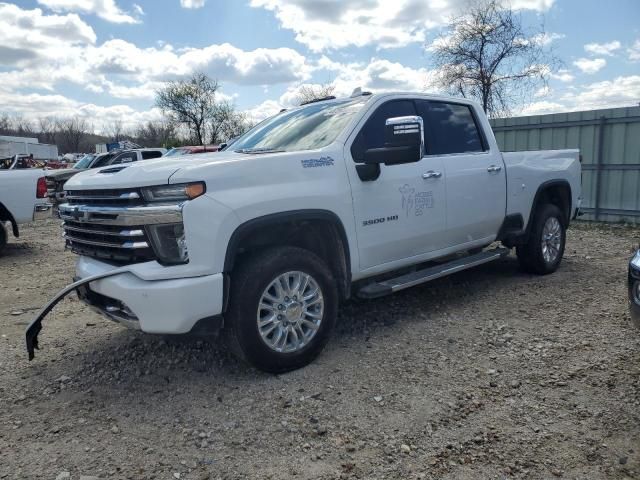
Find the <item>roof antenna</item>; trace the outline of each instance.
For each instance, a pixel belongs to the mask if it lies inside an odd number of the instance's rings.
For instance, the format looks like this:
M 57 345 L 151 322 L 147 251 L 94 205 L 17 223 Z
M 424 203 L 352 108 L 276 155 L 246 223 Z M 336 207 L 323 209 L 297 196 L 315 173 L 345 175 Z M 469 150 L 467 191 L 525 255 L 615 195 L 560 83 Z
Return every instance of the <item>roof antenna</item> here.
M 352 98 L 357 97 L 362 95 L 362 91 L 361 87 L 356 87 L 358 88 L 355 88 L 350 96 L 350 98 Z

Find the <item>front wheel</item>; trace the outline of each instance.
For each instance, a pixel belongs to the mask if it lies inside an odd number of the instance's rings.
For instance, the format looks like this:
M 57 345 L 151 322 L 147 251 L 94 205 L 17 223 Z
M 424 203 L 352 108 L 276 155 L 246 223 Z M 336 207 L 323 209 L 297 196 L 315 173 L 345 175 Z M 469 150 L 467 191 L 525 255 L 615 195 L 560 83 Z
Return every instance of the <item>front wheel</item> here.
M 225 332 L 229 346 L 235 354 L 259 369 L 274 373 L 286 372 L 306 365 L 317 357 L 328 341 L 337 317 L 338 293 L 332 274 L 322 260 L 310 251 L 293 247 L 277 247 L 260 252 L 243 261 L 232 274 L 229 307 L 225 322 Z
M 559 266 L 564 253 L 566 238 L 566 231 L 562 213 L 557 206 L 550 204 L 544 204 L 534 214 L 533 222 L 528 241 L 525 245 L 518 246 L 516 252 L 520 264 L 525 271 L 542 275 L 554 272 Z

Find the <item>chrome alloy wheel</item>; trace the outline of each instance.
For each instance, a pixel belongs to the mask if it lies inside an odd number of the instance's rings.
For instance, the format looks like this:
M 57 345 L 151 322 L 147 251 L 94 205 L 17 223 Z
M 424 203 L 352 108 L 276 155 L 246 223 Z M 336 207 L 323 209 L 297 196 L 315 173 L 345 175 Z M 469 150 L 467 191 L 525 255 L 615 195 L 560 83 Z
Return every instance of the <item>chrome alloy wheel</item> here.
M 280 275 L 273 280 L 264 291 L 260 299 L 257 315 L 258 330 L 262 339 L 267 346 L 276 352 L 285 353 L 298 351 L 308 344 L 318 331 L 323 317 L 324 301 L 322 292 L 317 282 L 308 274 L 298 271 L 292 271 Z
M 544 261 L 548 264 L 555 262 L 559 256 L 562 238 L 562 233 L 560 221 L 555 217 L 549 217 L 546 221 L 543 228 L 541 244 Z

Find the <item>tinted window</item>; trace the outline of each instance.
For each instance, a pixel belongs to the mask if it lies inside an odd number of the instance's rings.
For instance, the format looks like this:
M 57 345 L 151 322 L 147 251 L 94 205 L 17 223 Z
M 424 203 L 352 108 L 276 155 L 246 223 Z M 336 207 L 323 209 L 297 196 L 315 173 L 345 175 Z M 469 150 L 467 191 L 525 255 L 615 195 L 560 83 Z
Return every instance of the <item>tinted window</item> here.
M 142 159 L 147 159 L 158 158 L 162 156 L 162 152 L 158 151 L 143 151 L 142 154 Z
M 416 115 L 415 103 L 411 100 L 394 100 L 385 103 L 377 108 L 375 112 L 370 116 L 358 134 L 352 146 L 351 150 L 352 156 L 355 161 L 362 161 L 363 157 L 365 151 L 372 148 L 380 148 L 384 146 L 385 140 L 385 123 L 388 118 L 404 116 Z
M 446 154 L 484 151 L 483 143 L 471 110 L 469 106 L 449 103 L 419 101 L 420 114 L 423 118 L 426 132 L 428 154 Z
M 110 154 L 105 154 L 97 156 L 94 160 L 96 161 L 89 167 L 93 168 L 96 168 L 101 167 L 107 165 L 109 161 L 113 158 L 115 154 L 109 153 Z

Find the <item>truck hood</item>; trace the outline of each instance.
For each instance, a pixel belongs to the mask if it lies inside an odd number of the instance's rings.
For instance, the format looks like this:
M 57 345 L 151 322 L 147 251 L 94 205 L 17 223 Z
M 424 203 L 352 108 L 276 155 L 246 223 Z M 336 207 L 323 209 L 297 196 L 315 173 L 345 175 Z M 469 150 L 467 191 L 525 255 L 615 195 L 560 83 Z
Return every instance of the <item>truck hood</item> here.
M 48 179 L 52 179 L 58 181 L 70 178 L 78 173 L 79 173 L 85 170 L 81 169 L 75 169 L 71 168 L 71 169 L 48 170 L 46 176 Z
M 214 152 L 208 153 L 162 158 L 109 166 L 87 170 L 75 175 L 65 184 L 65 188 L 70 190 L 91 189 L 131 188 L 157 185 L 170 183 L 171 176 L 181 169 L 189 169 L 195 167 L 200 167 L 212 164 L 239 161 L 248 157 L 248 155 L 231 152 Z

